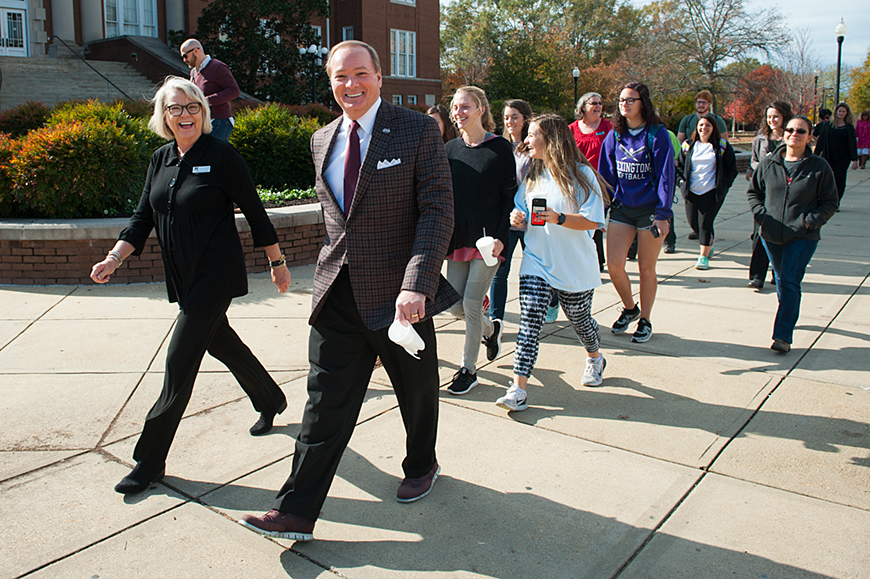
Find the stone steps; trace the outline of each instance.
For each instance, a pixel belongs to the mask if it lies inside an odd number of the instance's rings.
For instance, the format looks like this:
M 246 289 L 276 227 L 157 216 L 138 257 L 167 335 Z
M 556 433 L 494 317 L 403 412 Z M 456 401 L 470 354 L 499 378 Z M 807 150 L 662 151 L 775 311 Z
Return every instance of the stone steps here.
M 0 109 L 4 110 L 29 101 L 40 101 L 49 105 L 72 99 L 94 99 L 102 101 L 111 101 L 124 96 L 79 59 L 58 59 L 42 57 L 26 58 L 0 57 L 0 71 L 2 75 L 2 86 L 0 90 Z M 157 88 L 153 83 L 126 64 L 117 62 L 97 61 L 86 61 L 128 95 L 133 98 L 146 99 L 151 97 Z

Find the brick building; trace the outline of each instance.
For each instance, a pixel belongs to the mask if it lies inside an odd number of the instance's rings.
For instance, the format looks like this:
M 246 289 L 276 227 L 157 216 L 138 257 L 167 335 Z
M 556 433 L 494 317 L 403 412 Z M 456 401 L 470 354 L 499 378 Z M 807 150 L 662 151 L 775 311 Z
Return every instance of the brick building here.
M 320 34 L 322 46 L 329 47 L 345 39 L 357 39 L 371 44 L 381 57 L 384 98 L 398 104 L 433 104 L 441 100 L 439 20 L 439 0 L 330 0 L 331 16 L 313 20 L 312 25 Z M 165 41 L 169 30 L 184 30 L 193 35 L 197 20 L 208 1 L 204 0 L 0 0 L 2 15 L 2 38 L 0 56 L 37 57 L 52 53 L 53 35 L 80 46 L 96 41 L 123 36 L 140 36 L 158 38 Z

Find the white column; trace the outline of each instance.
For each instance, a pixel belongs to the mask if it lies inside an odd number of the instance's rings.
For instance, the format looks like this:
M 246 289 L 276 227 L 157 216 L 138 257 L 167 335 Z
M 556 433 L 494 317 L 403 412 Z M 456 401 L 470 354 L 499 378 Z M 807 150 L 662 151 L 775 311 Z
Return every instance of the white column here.
M 74 5 L 73 0 L 51 0 L 52 14 L 52 34 L 57 36 L 63 39 L 74 43 L 76 37 L 75 32 Z
M 173 30 L 184 30 L 185 26 L 184 22 L 185 18 L 184 9 L 184 0 L 166 0 L 166 18 L 167 32 Z M 192 34 L 192 31 L 187 31 L 191 34 Z
M 103 4 L 101 0 L 80 0 L 81 9 L 82 37 L 83 43 L 104 38 L 103 27 L 104 23 Z

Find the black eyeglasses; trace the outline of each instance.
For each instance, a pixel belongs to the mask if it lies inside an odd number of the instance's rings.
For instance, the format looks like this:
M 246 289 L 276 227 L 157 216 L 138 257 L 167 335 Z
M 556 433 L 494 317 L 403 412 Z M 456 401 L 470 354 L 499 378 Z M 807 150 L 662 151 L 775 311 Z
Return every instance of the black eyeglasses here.
M 193 102 L 186 105 L 170 105 L 165 108 L 171 116 L 177 117 L 182 115 L 185 110 L 191 115 L 196 115 L 201 111 L 202 107 L 199 103 Z
M 788 127 L 784 129 L 783 129 L 785 133 L 796 133 L 800 135 L 804 135 L 808 134 L 809 130 L 802 128 L 796 128 Z
M 182 54 L 182 59 L 185 59 L 187 55 L 196 50 L 196 47 L 194 47 L 183 53 Z
M 621 96 L 618 100 L 619 103 L 622 104 L 632 105 L 636 102 L 640 100 L 639 98 L 621 98 Z

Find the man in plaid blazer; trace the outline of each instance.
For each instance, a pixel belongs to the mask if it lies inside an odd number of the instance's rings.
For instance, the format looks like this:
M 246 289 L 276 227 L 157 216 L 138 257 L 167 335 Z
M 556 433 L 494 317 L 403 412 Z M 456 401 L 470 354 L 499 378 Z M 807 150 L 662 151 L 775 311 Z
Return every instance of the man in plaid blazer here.
M 451 176 L 437 124 L 429 117 L 380 100 L 381 68 L 375 49 L 360 41 L 346 41 L 332 48 L 326 66 L 333 93 L 344 115 L 315 133 L 310 143 L 316 171 L 316 189 L 322 205 L 326 232 L 315 270 L 309 351 L 311 367 L 308 380 L 309 393 L 290 476 L 279 492 L 274 509 L 262 516 L 244 515 L 239 522 L 263 534 L 302 541 L 313 539 L 313 529 L 342 455 L 352 435 L 377 356 L 387 370 L 399 403 L 407 435 L 404 477 L 396 496 L 400 502 L 412 502 L 428 494 L 440 470 L 435 455 L 439 394 L 438 362 L 433 317 L 460 299 L 458 294 L 439 274 L 453 228 L 453 205 Z M 388 338 L 387 329 L 395 319 L 412 324 L 426 344 L 417 360 Z

